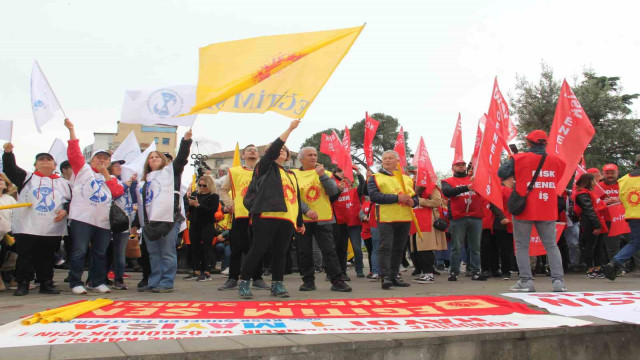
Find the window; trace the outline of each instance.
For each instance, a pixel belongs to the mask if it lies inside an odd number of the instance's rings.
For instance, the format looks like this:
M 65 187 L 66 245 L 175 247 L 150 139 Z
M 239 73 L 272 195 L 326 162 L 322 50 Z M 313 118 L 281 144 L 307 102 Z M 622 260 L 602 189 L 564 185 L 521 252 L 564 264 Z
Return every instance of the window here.
M 162 144 L 165 145 L 169 145 L 170 143 L 170 139 L 168 138 L 163 138 L 162 140 Z
M 159 144 L 159 137 L 154 137 L 155 144 Z

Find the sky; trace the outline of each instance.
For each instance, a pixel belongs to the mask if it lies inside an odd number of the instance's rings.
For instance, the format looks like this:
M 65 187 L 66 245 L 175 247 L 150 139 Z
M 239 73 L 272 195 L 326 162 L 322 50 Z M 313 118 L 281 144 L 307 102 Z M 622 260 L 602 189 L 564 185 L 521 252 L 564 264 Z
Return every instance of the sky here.
M 320 1 L 164 1 L 27 0 L 0 2 L 0 119 L 15 121 L 13 140 L 18 163 L 30 171 L 35 153 L 47 151 L 55 138 L 69 139 L 61 117 L 45 125 L 42 135 L 37 133 L 31 112 L 29 85 L 33 60 L 38 61 L 68 116 L 74 123 L 82 147 L 93 143 L 93 132 L 115 132 L 126 90 L 151 89 L 176 85 L 196 85 L 198 75 L 198 48 L 213 43 L 260 36 L 353 27 L 366 23 L 366 27 L 311 106 L 301 124 L 287 142 L 292 150 L 298 149 L 306 138 L 329 127 L 342 128 L 364 118 L 364 114 L 380 112 L 395 117 L 409 134 L 408 143 L 414 151 L 422 135 L 437 171 L 449 171 L 454 149 L 449 148 L 458 113 L 462 115 L 463 138 L 465 158 L 470 158 L 473 148 L 477 121 L 488 108 L 493 82 L 496 75 L 503 94 L 509 99 L 515 94 L 516 74 L 537 82 L 543 61 L 552 67 L 558 80 L 566 77 L 571 85 L 586 67 L 606 76 L 620 76 L 625 93 L 640 93 L 637 62 L 640 54 L 640 37 L 637 32 L 637 15 L 640 5 L 631 1 L 427 1 L 324 0 Z M 203 153 L 233 149 L 235 142 L 265 144 L 273 140 L 287 128 L 291 119 L 275 113 L 259 114 L 220 113 L 215 115 L 200 115 L 193 128 L 194 137 L 198 139 Z

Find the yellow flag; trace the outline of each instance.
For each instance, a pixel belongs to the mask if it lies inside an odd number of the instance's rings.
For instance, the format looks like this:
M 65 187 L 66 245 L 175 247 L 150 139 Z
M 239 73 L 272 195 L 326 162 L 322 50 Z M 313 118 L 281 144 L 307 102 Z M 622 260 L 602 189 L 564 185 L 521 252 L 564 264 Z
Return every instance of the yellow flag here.
M 199 77 L 196 95 L 196 103 L 189 114 L 227 112 L 252 113 L 263 113 L 273 111 L 292 118 L 302 118 L 320 90 L 348 51 L 364 27 L 322 31 L 261 37 L 213 44 L 200 49 L 200 60 Z
M 233 162 L 232 167 L 241 166 L 241 162 L 239 145 L 237 141 L 236 146 L 234 153 Z

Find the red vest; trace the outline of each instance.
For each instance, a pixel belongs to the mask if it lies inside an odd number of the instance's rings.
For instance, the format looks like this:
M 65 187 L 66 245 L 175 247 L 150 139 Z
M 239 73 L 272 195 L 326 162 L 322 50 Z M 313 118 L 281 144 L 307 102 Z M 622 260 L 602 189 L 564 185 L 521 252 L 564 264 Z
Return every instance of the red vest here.
M 482 219 L 482 229 L 485 230 L 485 229 L 492 230 L 495 216 L 494 215 L 490 208 L 490 204 L 492 204 L 488 201 L 485 201 L 485 204 L 483 204 L 483 213 L 484 215 Z
M 484 199 L 478 195 L 473 191 L 462 193 L 449 199 L 452 218 L 455 220 L 460 218 L 467 217 L 484 218 L 484 213 L 482 204 Z M 454 188 L 467 185 L 471 184 L 470 177 L 452 177 L 442 180 Z
M 619 197 L 619 185 L 617 182 L 613 184 L 609 185 L 607 184 L 603 181 L 602 180 L 599 184 L 605 192 L 606 195 L 600 198 L 604 200 L 608 197 L 612 197 L 617 198 Z M 604 212 L 604 217 L 606 222 L 610 222 L 613 220 L 612 219 L 607 207 Z
M 604 213 L 607 207 L 605 203 L 595 196 L 593 192 L 587 189 L 580 189 L 576 194 L 576 196 L 580 194 L 589 194 L 592 204 L 592 206 L 600 222 L 601 226 L 601 233 L 608 233 L 608 229 L 605 222 Z M 577 216 L 581 216 L 583 211 L 581 207 L 576 202 L 574 205 L 574 211 Z
M 563 175 L 565 168 L 565 162 L 558 157 L 552 154 L 548 154 L 536 182 L 534 187 L 527 197 L 525 210 L 515 218 L 519 220 L 546 221 L 556 221 L 558 217 L 558 202 L 556 192 L 557 183 Z M 541 155 L 528 152 L 512 155 L 515 162 L 515 176 L 516 182 L 515 191 L 522 196 L 526 195 L 527 187 L 531 181 L 541 159 Z
M 349 216 L 347 222 L 349 226 L 357 226 L 361 225 L 361 220 L 360 222 L 359 216 L 361 208 L 361 205 L 357 190 L 357 188 L 354 188 L 349 191 L 350 200 L 349 209 Z
M 339 198 L 332 203 L 333 208 L 337 224 L 346 224 L 349 222 L 351 202 L 350 195 L 350 188 L 345 188 L 339 196 Z M 340 182 L 337 178 L 333 177 L 337 184 Z

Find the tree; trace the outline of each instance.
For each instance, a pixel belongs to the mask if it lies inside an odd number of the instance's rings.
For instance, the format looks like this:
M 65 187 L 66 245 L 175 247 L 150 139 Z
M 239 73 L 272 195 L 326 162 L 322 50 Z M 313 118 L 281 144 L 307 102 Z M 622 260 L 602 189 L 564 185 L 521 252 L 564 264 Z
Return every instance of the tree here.
M 399 123 L 397 118 L 381 113 L 376 113 L 369 116 L 380 122 L 376 135 L 373 141 L 373 154 L 375 163 L 380 163 L 381 159 L 381 154 L 385 151 L 394 149 L 399 129 Z M 351 153 L 352 159 L 355 163 L 366 167 L 363 145 L 365 119 L 363 118 L 351 126 L 349 130 L 351 137 Z M 302 147 L 310 146 L 319 149 L 320 147 L 322 133 L 329 134 L 334 130 L 342 138 L 344 134 L 344 130 L 339 130 L 330 128 L 314 134 L 303 142 Z M 318 162 L 329 168 L 334 167 L 328 156 L 319 152 Z M 408 158 L 411 156 L 411 150 L 407 143 L 410 132 L 404 131 L 406 149 Z
M 585 152 L 585 158 L 589 167 L 601 167 L 607 163 L 615 163 L 620 167 L 621 173 L 627 173 L 633 166 L 633 160 L 638 149 L 637 140 L 640 136 L 640 120 L 631 118 L 632 112 L 630 108 L 634 99 L 638 98 L 640 94 L 623 94 L 619 77 L 598 76 L 593 70 L 587 69 L 582 74 L 580 81 L 574 79 L 573 90 L 596 130 L 594 137 Z M 539 129 L 550 131 L 561 86 L 561 81 L 555 79 L 552 69 L 543 62 L 541 76 L 537 84 L 530 83 L 525 77 L 517 77 L 516 95 L 510 103 L 518 122 L 519 139 L 523 139 L 531 130 Z

